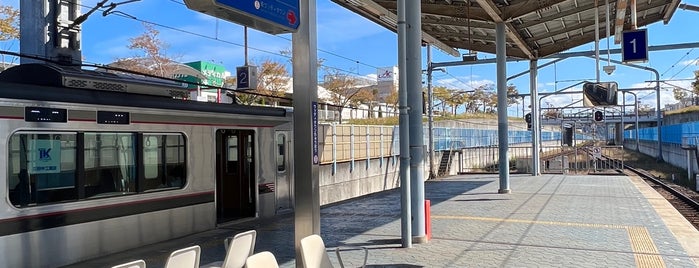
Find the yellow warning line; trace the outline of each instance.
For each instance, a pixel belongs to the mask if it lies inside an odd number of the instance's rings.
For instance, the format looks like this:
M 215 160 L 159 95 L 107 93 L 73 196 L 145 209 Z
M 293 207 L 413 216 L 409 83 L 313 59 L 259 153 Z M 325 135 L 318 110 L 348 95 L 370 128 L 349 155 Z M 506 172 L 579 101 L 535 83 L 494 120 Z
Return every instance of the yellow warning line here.
M 551 225 L 568 226 L 578 227 L 601 228 L 606 228 L 621 229 L 626 226 L 620 225 L 596 224 L 581 223 L 565 222 L 543 221 L 526 220 L 516 219 L 508 219 L 496 218 L 482 217 L 460 216 L 448 216 L 432 215 L 431 218 L 444 219 L 456 219 L 469 220 L 480 221 L 499 222 L 516 223 L 539 224 Z
M 432 215 L 431 218 L 438 219 L 465 220 L 514 223 L 537 224 L 564 226 L 595 228 L 622 229 L 626 230 L 634 256 L 637 267 L 645 268 L 648 267 L 656 267 L 661 268 L 666 267 L 650 234 L 646 228 L 641 226 L 627 226 L 621 225 L 599 224 L 546 221 L 540 221 L 516 219 L 510 219 L 483 217 L 462 216 Z
M 625 228 L 627 231 L 637 267 L 666 267 L 648 231 L 645 227 L 636 227 L 630 226 Z

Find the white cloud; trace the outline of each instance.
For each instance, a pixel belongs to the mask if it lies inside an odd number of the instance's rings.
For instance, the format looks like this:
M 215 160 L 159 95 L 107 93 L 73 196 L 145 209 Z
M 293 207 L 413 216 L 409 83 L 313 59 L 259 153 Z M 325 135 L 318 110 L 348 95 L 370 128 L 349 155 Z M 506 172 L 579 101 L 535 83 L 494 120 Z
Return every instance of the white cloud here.
M 486 79 L 478 80 L 469 80 L 468 77 L 448 77 L 450 78 L 438 79 L 433 80 L 433 85 L 438 86 L 442 86 L 446 87 L 450 89 L 467 90 L 473 90 L 481 86 L 486 85 L 493 85 L 494 88 L 495 81 L 490 80 Z
M 690 60 L 682 61 L 680 64 L 680 65 L 685 66 L 695 65 L 699 65 L 699 59 L 692 59 L 694 60 Z

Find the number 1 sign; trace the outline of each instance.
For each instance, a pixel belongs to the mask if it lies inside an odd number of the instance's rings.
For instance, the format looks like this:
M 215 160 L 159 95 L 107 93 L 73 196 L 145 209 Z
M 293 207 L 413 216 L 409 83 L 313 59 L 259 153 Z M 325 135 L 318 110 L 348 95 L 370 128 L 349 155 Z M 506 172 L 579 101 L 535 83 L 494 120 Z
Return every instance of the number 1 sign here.
M 648 53 L 647 30 L 642 28 L 641 30 L 637 30 L 627 31 L 622 33 L 622 61 L 626 63 L 629 62 L 644 62 L 648 61 Z

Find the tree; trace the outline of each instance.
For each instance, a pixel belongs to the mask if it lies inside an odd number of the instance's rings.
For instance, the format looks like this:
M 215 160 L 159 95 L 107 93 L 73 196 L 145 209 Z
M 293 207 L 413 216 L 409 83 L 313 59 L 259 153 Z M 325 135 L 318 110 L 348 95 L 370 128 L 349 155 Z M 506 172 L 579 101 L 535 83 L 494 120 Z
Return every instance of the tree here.
M 688 93 L 682 89 L 677 87 L 673 89 L 673 95 L 676 100 L 681 101 L 687 97 L 688 95 Z
M 254 103 L 259 97 L 258 95 L 254 94 L 249 94 L 243 91 L 231 91 L 236 100 L 236 103 L 244 104 L 246 105 L 250 105 Z M 237 77 L 233 76 L 230 76 L 225 78 L 223 87 L 226 88 L 232 89 L 236 88 L 237 84 Z
M 518 104 L 520 99 L 519 100 L 518 94 L 519 94 L 517 89 L 516 86 L 511 84 L 507 86 L 508 106 L 515 104 Z
M 331 101 L 339 107 L 339 121 L 342 122 L 342 112 L 347 105 L 351 103 L 355 95 L 360 92 L 361 88 L 357 86 L 357 81 L 355 78 L 345 74 L 342 74 L 336 71 L 334 72 L 331 71 L 330 74 L 326 75 L 323 85 L 327 90 L 331 92 Z
M 496 106 L 497 108 L 497 101 L 498 95 L 494 92 L 484 92 L 484 96 L 483 100 L 484 106 L 484 112 L 489 113 L 493 113 L 497 111 Z
M 475 89 L 473 93 L 473 99 L 475 106 L 476 104 L 476 108 L 475 110 L 476 112 L 480 110 L 479 108 L 482 104 L 484 113 L 486 110 L 487 100 L 488 96 L 486 91 L 488 91 L 492 90 L 492 85 L 486 84 L 487 85 L 482 85 Z
M 20 35 L 19 28 L 19 10 L 15 9 L 10 6 L 0 5 L 0 41 L 6 41 L 14 39 L 19 39 Z
M 391 106 L 394 111 L 397 110 L 399 98 L 399 94 L 398 91 L 391 91 L 391 93 L 386 97 L 385 102 Z
M 368 108 L 368 118 L 373 118 L 373 106 L 375 98 L 377 91 L 375 88 L 368 87 L 364 87 L 359 89 L 359 90 L 352 99 L 351 104 L 355 106 L 358 106 L 362 104 L 367 104 Z
M 141 53 L 129 58 L 120 58 L 110 65 L 110 66 L 124 69 L 155 76 L 171 78 L 174 77 L 178 63 L 165 54 L 168 44 L 159 39 L 159 31 L 149 24 L 144 23 L 145 31 L 142 35 L 129 39 L 130 44 L 127 46 L 129 49 L 141 52 Z
M 699 94 L 699 70 L 695 70 L 694 73 L 695 77 L 695 81 L 693 82 L 692 83 L 693 89 L 695 94 Z
M 273 96 L 269 98 L 276 106 L 278 103 L 278 98 L 274 97 L 284 97 L 290 80 L 289 74 L 285 66 L 278 62 L 267 59 L 261 63 L 258 72 L 258 83 L 257 92 L 264 95 Z M 260 99 L 264 102 L 264 99 Z
M 449 90 L 445 87 L 443 86 L 438 86 L 433 88 L 433 99 L 439 101 L 438 105 L 436 106 L 441 106 L 442 113 L 445 114 L 446 110 L 447 101 L 451 98 L 451 94 Z

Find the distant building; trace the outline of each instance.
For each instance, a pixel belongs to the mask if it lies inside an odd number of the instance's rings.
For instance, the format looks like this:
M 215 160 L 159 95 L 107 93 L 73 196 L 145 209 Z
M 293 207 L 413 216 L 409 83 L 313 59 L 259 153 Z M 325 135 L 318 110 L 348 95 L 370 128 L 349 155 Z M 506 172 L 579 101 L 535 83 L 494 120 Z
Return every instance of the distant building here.
M 397 66 L 393 66 L 391 67 L 377 68 L 377 89 L 378 93 L 377 100 L 381 102 L 386 102 L 387 97 L 393 92 L 397 92 L 398 88 L 398 83 L 399 75 Z
M 687 107 L 699 105 L 699 97 L 695 96 L 693 97 L 687 97 L 683 98 L 676 103 L 670 104 L 666 104 L 664 110 L 667 111 L 677 110 L 682 109 Z

